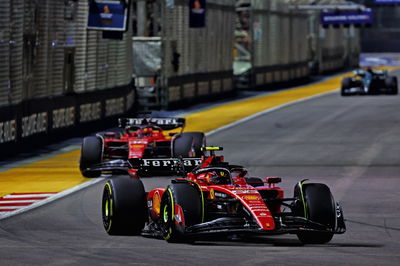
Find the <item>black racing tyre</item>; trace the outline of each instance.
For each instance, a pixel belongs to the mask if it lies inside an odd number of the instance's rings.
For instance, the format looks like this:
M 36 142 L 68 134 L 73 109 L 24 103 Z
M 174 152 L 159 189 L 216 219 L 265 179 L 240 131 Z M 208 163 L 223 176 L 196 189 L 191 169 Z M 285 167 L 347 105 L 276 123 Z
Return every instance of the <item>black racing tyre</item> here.
M 296 215 L 305 217 L 314 222 L 327 226 L 329 229 L 334 230 L 336 226 L 336 206 L 332 195 L 328 186 L 318 183 L 308 183 L 302 185 L 302 195 L 301 197 L 299 189 L 295 190 L 295 197 L 304 198 L 304 203 L 296 211 Z M 333 232 L 300 231 L 297 234 L 299 240 L 305 244 L 321 244 L 329 242 L 333 236 Z
M 201 147 L 206 146 L 206 137 L 204 133 L 202 132 L 186 132 L 182 134 L 184 135 L 193 137 L 193 148 L 194 152 L 193 157 L 201 157 L 203 154 L 202 150 L 201 152 Z
M 264 186 L 264 183 L 262 179 L 257 177 L 248 177 L 250 178 L 246 178 L 246 180 L 247 184 L 248 184 L 254 187 L 260 186 Z
M 83 176 L 92 178 L 93 177 L 99 177 L 101 173 L 100 171 L 90 171 L 86 170 L 86 168 L 98 163 L 102 162 L 102 157 L 103 145 L 102 140 L 98 137 L 92 136 L 84 137 L 81 148 L 80 167 L 81 172 Z
M 185 132 L 175 137 L 172 142 L 172 157 L 177 157 L 181 156 L 185 158 L 190 157 L 200 157 L 202 154 L 201 147 L 206 144 L 205 137 L 204 133 L 200 132 Z
M 162 197 L 161 204 L 161 225 L 164 239 L 170 242 L 184 242 L 191 240 L 185 237 L 185 229 L 190 226 L 201 223 L 203 214 L 201 196 L 199 190 L 191 184 L 185 183 L 176 183 L 178 184 L 173 184 L 167 187 Z M 175 206 L 179 205 L 182 211 L 181 213 Z M 175 217 L 181 217 L 181 222 Z M 178 211 L 181 215 L 176 215 Z
M 347 77 L 345 78 L 343 78 L 341 82 L 341 95 L 344 96 L 348 96 L 349 94 L 350 93 L 346 93 L 346 89 L 347 91 L 350 87 L 351 89 L 351 78 Z
M 140 234 L 148 218 L 146 206 L 146 194 L 141 180 L 131 178 L 127 176 L 118 176 L 107 181 L 103 189 L 102 204 L 102 215 L 103 225 L 106 231 L 110 235 L 136 235 Z
M 390 76 L 386 78 L 385 83 L 386 87 L 388 90 L 388 94 L 395 95 L 399 94 L 398 93 L 398 86 L 397 77 L 395 76 Z

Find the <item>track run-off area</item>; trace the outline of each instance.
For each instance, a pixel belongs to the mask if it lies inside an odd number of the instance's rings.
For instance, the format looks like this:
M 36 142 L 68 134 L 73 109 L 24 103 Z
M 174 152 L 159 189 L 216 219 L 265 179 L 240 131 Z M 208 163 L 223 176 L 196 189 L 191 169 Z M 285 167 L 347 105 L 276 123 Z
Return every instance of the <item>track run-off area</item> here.
M 224 146 L 224 154 L 227 161 L 246 166 L 252 176 L 280 176 L 287 196 L 292 196 L 294 184 L 305 177 L 314 182 L 322 182 L 329 185 L 335 198 L 342 205 L 348 231 L 343 235 L 336 235 L 330 243 L 323 245 L 302 245 L 294 235 L 252 237 L 227 241 L 200 241 L 193 244 L 170 244 L 163 240 L 140 237 L 122 237 L 108 236 L 102 227 L 101 212 L 101 196 L 105 178 L 87 180 L 81 176 L 78 168 L 79 150 L 76 146 L 50 155 L 44 155 L 21 165 L 4 166 L 0 176 L 0 197 L 11 195 L 28 195 L 32 198 L 41 198 L 34 193 L 45 193 L 47 204 L 20 214 L 0 220 L 0 265 L 114 265 L 127 264 L 150 265 L 264 265 L 268 264 L 289 265 L 400 265 L 400 259 L 400 143 L 400 96 L 363 96 L 341 97 L 338 89 L 343 74 L 316 84 L 308 85 L 224 104 L 186 115 L 187 123 L 186 131 L 208 131 L 207 144 Z M 143 178 L 146 191 L 168 185 L 170 178 L 166 177 Z M 58 197 L 55 201 L 47 200 Z

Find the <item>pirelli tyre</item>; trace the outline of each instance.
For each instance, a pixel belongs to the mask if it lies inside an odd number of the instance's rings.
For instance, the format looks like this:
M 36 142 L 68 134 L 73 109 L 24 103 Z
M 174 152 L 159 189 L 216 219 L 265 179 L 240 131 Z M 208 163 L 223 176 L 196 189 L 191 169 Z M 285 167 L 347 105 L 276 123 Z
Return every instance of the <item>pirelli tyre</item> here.
M 199 157 L 203 154 L 201 150 L 201 147 L 206 145 L 206 141 L 205 134 L 201 132 L 185 132 L 175 137 L 172 141 L 172 147 L 171 151 L 172 153 L 172 157 L 177 157 L 181 156 L 185 158 L 190 157 Z
M 136 235 L 140 234 L 147 220 L 146 198 L 146 194 L 141 180 L 131 178 L 127 176 L 118 176 L 107 181 L 103 189 L 102 204 L 102 215 L 103 225 L 106 231 L 110 235 Z
M 387 90 L 387 94 L 396 95 L 398 94 L 398 86 L 397 77 L 395 76 L 390 76 L 386 78 L 385 83 Z
M 103 145 L 102 141 L 99 137 L 93 136 L 83 138 L 81 149 L 80 166 L 80 170 L 83 176 L 91 178 L 95 177 L 99 177 L 101 175 L 101 171 L 93 171 L 86 169 L 94 165 L 100 163 L 102 160 Z
M 202 215 L 203 215 L 201 195 L 199 191 L 195 186 L 188 183 L 177 183 L 169 186 L 167 188 L 163 194 L 161 202 L 161 227 L 163 235 L 163 238 L 169 242 L 186 242 L 192 240 L 185 236 L 187 226 L 188 227 L 202 222 Z
M 309 220 L 318 224 L 325 226 L 328 231 L 326 231 L 322 228 L 318 231 L 299 231 L 297 234 L 299 240 L 305 244 L 321 244 L 329 242 L 332 238 L 334 233 L 333 232 L 336 226 L 336 205 L 332 195 L 328 186 L 320 183 L 305 183 L 300 182 L 295 188 L 295 197 L 301 199 L 300 203 L 297 207 L 295 215 L 304 217 Z
M 346 91 L 349 90 L 351 87 L 351 82 L 352 82 L 351 78 L 348 77 L 344 78 L 343 77 L 341 84 L 341 95 L 344 96 L 348 96 L 351 94 Z

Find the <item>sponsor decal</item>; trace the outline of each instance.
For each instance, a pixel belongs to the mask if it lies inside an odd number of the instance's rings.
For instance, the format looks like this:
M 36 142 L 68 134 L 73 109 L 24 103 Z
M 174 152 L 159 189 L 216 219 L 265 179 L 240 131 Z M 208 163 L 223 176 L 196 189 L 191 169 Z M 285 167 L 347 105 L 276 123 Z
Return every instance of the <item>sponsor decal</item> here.
M 263 206 L 259 206 L 253 207 L 255 206 L 250 206 L 250 209 L 254 212 L 261 211 L 263 212 L 267 210 L 267 208 L 265 206 L 261 207 Z
M 135 141 L 130 141 L 130 144 L 146 144 L 149 142 L 147 141 L 142 140 L 144 141 L 137 140 L 133 140 Z
M 243 194 L 254 193 L 254 190 L 240 189 L 235 189 L 237 190 L 232 190 L 232 193 L 239 194 Z
M 75 117 L 75 107 L 68 107 L 66 108 L 62 108 L 54 110 L 53 109 L 52 115 L 53 123 L 52 128 L 55 129 L 68 127 L 74 125 Z
M 365 10 L 360 12 L 356 11 L 342 11 L 338 13 L 333 11 L 323 11 L 321 14 L 321 22 L 323 25 L 344 24 L 371 24 L 373 21 L 372 11 L 371 9 L 367 9 Z
M 47 112 L 43 112 L 39 113 L 36 113 L 22 118 L 22 137 L 27 137 L 38 133 L 42 133 L 47 131 L 48 119 Z
M 215 192 L 215 196 L 218 197 L 222 198 L 226 198 L 228 195 L 224 193 L 219 192 Z
M 96 120 L 100 120 L 101 116 L 101 102 L 95 102 L 93 103 L 83 104 L 79 106 L 80 110 L 80 120 L 79 120 L 81 123 L 84 122 L 92 121 Z
M 174 159 L 164 159 L 160 160 L 154 159 L 142 159 L 143 163 L 143 166 L 150 167 L 165 167 L 174 165 L 180 160 Z M 183 159 L 184 166 L 193 166 L 191 167 L 201 164 L 201 159 Z
M 243 199 L 248 200 L 256 200 L 260 199 L 260 196 L 258 195 L 247 195 L 243 196 Z
M 156 123 L 158 125 L 173 125 L 178 124 L 178 120 L 175 118 L 147 118 L 148 121 L 152 123 Z M 132 125 L 140 125 L 144 122 L 142 121 L 146 118 L 131 118 L 127 119 L 127 124 Z
M 106 100 L 106 104 L 105 109 L 106 109 L 105 116 L 107 117 L 124 113 L 124 97 L 121 97 L 117 98 Z
M 16 139 L 16 121 L 14 118 L 13 120 L 9 120 L 4 122 L 0 122 L 0 143 L 10 142 L 11 141 L 15 141 Z

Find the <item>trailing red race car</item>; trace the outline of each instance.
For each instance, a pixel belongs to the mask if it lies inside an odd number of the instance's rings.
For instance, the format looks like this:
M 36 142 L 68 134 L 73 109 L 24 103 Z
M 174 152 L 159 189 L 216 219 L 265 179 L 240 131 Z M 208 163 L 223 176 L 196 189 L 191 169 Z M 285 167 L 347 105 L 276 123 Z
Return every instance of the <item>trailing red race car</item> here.
M 204 157 L 201 164 L 182 178 L 177 178 L 166 188 L 157 188 L 146 193 L 142 183 L 140 179 L 131 177 L 113 178 L 106 182 L 103 193 L 102 204 L 103 225 L 109 235 L 134 235 L 139 234 L 157 237 L 161 237 L 170 242 L 181 242 L 192 241 L 208 235 L 223 234 L 227 235 L 264 234 L 283 234 L 287 233 L 296 234 L 302 243 L 325 243 L 330 241 L 334 234 L 340 234 L 346 231 L 342 210 L 339 204 L 335 202 L 330 190 L 325 184 L 317 183 L 309 183 L 305 180 L 297 183 L 294 189 L 294 195 L 288 198 L 284 196 L 284 191 L 276 185 L 282 179 L 277 177 L 267 177 L 264 182 L 261 178 L 246 176 L 247 172 L 243 167 L 224 162 L 223 156 L 216 156 L 213 151 L 222 149 L 218 147 L 206 147 L 210 153 L 209 157 Z
M 112 172 L 124 172 L 128 171 L 131 175 L 136 175 L 136 169 L 130 164 L 129 160 L 133 159 L 170 158 L 176 158 L 180 156 L 187 158 L 201 157 L 201 148 L 206 142 L 204 133 L 200 132 L 183 132 L 185 124 L 185 118 L 119 118 L 119 126 L 123 130 L 120 132 L 113 132 L 99 133 L 94 136 L 84 137 L 82 144 L 80 162 L 80 169 L 83 176 L 88 177 L 98 177 L 103 171 Z M 171 132 L 167 134 L 164 130 L 172 130 L 180 128 L 180 132 Z M 147 171 L 142 173 L 150 175 L 154 174 Z M 166 170 L 162 173 L 166 174 Z

